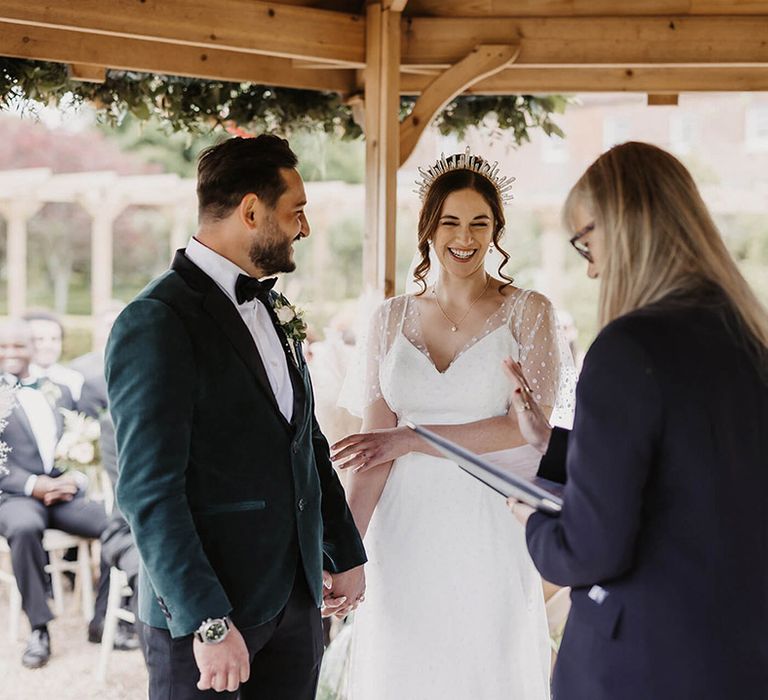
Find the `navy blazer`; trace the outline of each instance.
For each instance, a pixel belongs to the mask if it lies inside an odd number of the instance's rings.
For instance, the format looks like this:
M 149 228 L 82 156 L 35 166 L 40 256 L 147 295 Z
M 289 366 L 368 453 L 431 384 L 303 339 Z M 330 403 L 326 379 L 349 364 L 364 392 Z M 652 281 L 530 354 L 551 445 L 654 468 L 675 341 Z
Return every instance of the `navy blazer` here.
M 650 307 L 621 317 L 603 329 L 588 353 L 577 389 L 575 425 L 567 441 L 566 481 L 563 512 L 556 519 L 536 512 L 527 523 L 527 540 L 532 559 L 544 578 L 572 589 L 572 606 L 554 676 L 554 700 L 765 700 L 768 696 L 768 430 L 768 382 L 739 335 L 734 317 L 720 294 L 711 292 L 693 304 Z M 564 433 L 558 432 L 540 473 L 553 477 L 553 456 L 564 446 Z

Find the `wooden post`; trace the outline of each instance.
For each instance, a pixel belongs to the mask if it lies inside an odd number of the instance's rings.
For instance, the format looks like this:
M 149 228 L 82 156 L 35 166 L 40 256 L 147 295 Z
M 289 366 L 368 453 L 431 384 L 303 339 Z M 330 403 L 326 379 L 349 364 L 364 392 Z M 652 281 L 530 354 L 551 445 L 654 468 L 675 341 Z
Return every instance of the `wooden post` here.
M 21 200 L 17 200 L 4 203 L 0 205 L 0 212 L 6 218 L 7 226 L 7 254 L 8 276 L 7 286 L 8 294 L 8 315 L 13 316 L 21 316 L 26 310 L 27 276 L 27 222 L 39 207 L 39 203 Z
M 367 6 L 365 90 L 366 174 L 366 224 L 363 253 L 364 280 L 380 295 L 391 297 L 395 294 L 396 248 L 396 191 L 399 162 L 399 81 L 400 59 L 400 13 L 383 9 L 381 3 L 372 3 Z

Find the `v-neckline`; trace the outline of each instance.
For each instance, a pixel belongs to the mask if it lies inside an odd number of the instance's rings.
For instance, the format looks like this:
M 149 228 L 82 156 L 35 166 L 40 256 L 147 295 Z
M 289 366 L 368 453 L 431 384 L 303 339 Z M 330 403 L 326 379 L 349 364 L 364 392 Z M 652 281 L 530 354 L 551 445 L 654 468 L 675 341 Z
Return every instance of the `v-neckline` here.
M 425 344 L 424 346 L 426 353 L 411 342 L 401 331 L 400 334 L 405 342 L 427 361 L 430 366 L 438 375 L 442 376 L 446 375 L 461 358 L 483 341 L 505 327 L 503 324 L 493 330 L 487 333 L 470 344 L 465 345 L 451 360 L 449 364 L 442 370 L 437 367 Z
M 423 327 L 421 311 L 416 303 L 416 299 L 409 295 L 404 312 L 404 317 L 408 313 L 408 304 L 413 303 L 415 308 L 418 326 L 418 335 L 423 346 L 423 351 L 406 336 L 401 326 L 400 333 L 408 344 L 412 346 L 420 354 L 426 358 L 430 365 L 438 375 L 445 375 L 461 357 L 485 339 L 500 329 L 506 327 L 505 323 L 500 324 L 499 326 L 470 342 L 465 343 L 461 348 L 451 359 L 444 369 L 439 369 L 435 362 L 427 344 Z M 486 326 L 490 321 L 508 302 L 511 297 L 505 299 L 495 312 L 485 320 Z

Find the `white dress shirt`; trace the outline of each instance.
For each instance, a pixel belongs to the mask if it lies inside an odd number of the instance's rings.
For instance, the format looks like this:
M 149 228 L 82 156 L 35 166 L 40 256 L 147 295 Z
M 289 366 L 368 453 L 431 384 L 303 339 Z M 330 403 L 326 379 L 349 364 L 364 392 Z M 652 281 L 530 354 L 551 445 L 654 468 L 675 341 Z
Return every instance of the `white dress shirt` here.
M 249 275 L 237 265 L 192 237 L 186 249 L 186 256 L 215 282 L 235 306 L 254 340 L 281 413 L 290 423 L 293 412 L 293 391 L 286 357 L 279 337 L 265 306 L 257 299 L 241 304 L 237 303 L 235 291 L 236 280 L 240 274 Z
M 44 470 L 47 475 L 52 471 L 54 464 L 55 451 L 58 440 L 58 429 L 53 409 L 41 391 L 27 387 L 22 384 L 17 391 L 16 395 L 20 408 L 24 411 L 32 430 L 43 465 Z M 38 476 L 30 475 L 25 483 L 24 493 L 30 497 Z
M 66 386 L 69 390 L 74 401 L 78 401 L 80 399 L 84 382 L 84 378 L 81 373 L 57 363 L 45 368 L 34 363 L 29 366 L 29 375 L 35 378 L 39 378 L 46 377 L 56 384 Z

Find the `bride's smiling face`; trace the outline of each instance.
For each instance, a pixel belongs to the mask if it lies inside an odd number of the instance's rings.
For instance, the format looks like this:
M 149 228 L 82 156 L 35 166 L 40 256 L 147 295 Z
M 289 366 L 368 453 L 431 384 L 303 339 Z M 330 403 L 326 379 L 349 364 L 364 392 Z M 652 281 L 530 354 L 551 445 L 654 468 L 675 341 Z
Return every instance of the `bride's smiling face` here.
M 469 277 L 484 267 L 484 259 L 492 240 L 495 223 L 490 205 L 480 193 L 470 188 L 455 191 L 448 195 L 444 202 L 437 227 L 432 239 L 434 249 L 441 266 L 446 272 L 461 277 Z

